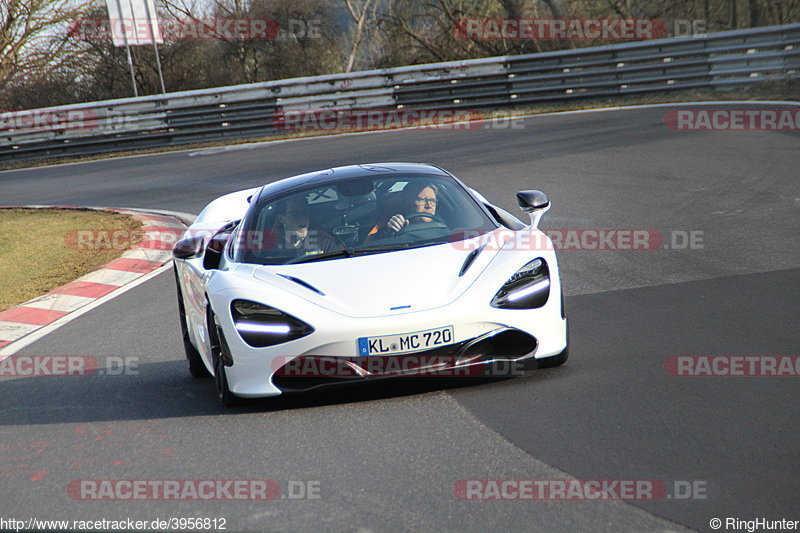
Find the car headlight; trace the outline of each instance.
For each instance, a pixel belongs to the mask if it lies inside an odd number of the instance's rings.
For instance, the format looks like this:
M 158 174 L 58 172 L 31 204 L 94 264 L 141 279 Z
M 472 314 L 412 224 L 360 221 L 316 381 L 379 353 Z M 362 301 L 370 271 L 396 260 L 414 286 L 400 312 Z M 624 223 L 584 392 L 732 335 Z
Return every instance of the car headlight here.
M 234 300 L 231 305 L 233 319 L 236 330 L 244 341 L 252 347 L 267 347 L 297 339 L 308 335 L 314 331 L 311 326 L 293 316 L 271 307 L 247 300 Z
M 529 309 L 542 307 L 548 301 L 550 290 L 550 281 L 547 263 L 542 258 L 537 258 L 522 267 L 508 279 L 491 301 L 492 307 L 511 309 Z

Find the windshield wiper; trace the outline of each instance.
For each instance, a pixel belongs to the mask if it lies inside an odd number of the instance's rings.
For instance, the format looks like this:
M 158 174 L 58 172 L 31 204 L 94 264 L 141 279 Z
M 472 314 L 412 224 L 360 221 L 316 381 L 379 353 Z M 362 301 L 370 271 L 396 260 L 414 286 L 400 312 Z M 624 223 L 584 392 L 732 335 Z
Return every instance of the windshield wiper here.
M 330 252 L 315 254 L 309 254 L 297 257 L 283 264 L 295 264 L 332 259 L 350 257 L 354 255 L 354 254 L 352 249 L 344 248 L 346 249 L 336 250 Z
M 347 248 L 319 254 L 314 254 L 297 257 L 283 264 L 295 264 L 334 259 L 375 254 L 408 249 L 412 249 L 442 244 L 446 244 L 448 241 L 435 241 L 416 245 L 409 243 L 402 243 L 382 245 L 355 249 Z
M 359 248 L 352 250 L 358 255 L 376 253 L 386 252 L 407 249 L 409 248 L 409 243 L 401 243 L 399 244 L 391 244 L 381 245 Z
M 370 247 L 362 248 L 353 249 L 354 255 L 364 255 L 374 253 L 378 253 L 425 247 L 448 243 L 446 241 L 436 241 L 432 242 L 428 242 L 419 244 L 409 243 L 390 244 Z

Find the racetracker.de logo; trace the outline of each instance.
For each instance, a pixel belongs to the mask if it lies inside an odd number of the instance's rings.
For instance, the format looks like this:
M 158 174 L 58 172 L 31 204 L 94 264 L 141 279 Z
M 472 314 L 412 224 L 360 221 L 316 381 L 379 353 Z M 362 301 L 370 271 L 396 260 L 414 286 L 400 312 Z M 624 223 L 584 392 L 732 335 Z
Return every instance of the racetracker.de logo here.
M 90 129 L 98 126 L 98 118 L 96 113 L 92 110 L 75 109 L 77 110 L 48 111 L 44 110 L 30 110 L 14 112 L 0 112 L 0 133 L 22 130 L 32 132 L 63 130 Z
M 691 232 L 672 232 L 666 236 L 657 230 L 647 229 L 549 229 L 543 230 L 545 234 L 504 229 L 484 234 L 468 231 L 455 235 L 453 246 L 458 249 L 471 251 L 481 248 L 487 250 L 511 249 L 515 250 L 536 251 L 555 249 L 561 251 L 579 250 L 598 251 L 649 251 L 661 249 L 682 249 L 702 247 L 702 236 L 690 235 Z
M 281 29 L 278 21 L 270 18 L 249 19 L 205 18 L 188 18 L 186 19 L 158 19 L 158 30 L 163 39 L 172 41 L 181 40 L 272 40 L 278 37 Z M 67 32 L 68 36 L 80 40 L 112 40 L 114 35 L 124 35 L 129 39 L 134 39 L 138 36 L 146 36 L 150 38 L 150 22 L 146 18 L 138 19 L 115 18 L 111 19 L 95 19 L 85 18 L 76 20 L 69 25 Z
M 321 480 L 294 480 L 278 481 L 270 479 L 80 479 L 71 481 L 67 487 L 68 496 L 73 500 L 86 501 L 261 501 L 284 500 L 322 500 Z
M 699 480 L 610 479 L 463 479 L 456 482 L 453 487 L 453 495 L 458 499 L 470 501 L 655 501 L 664 499 L 671 500 L 707 500 L 707 481 Z
M 107 229 L 86 229 L 70 230 L 65 233 L 64 243 L 67 248 L 72 250 L 85 251 L 120 250 L 127 250 L 134 246 L 139 246 L 144 248 L 162 250 L 172 250 L 173 246 L 180 238 L 184 231 L 183 229 L 164 227 L 149 230 Z M 202 234 L 208 238 L 212 236 L 212 232 L 207 231 Z
M 800 377 L 800 356 L 793 356 L 785 355 L 781 356 L 769 355 L 754 356 L 710 355 L 674 355 L 667 358 L 664 363 L 664 369 L 669 375 L 677 377 Z
M 468 364 L 477 362 L 475 356 L 429 355 L 416 353 L 374 356 L 283 356 L 275 358 L 271 365 L 277 376 L 288 378 L 356 378 L 370 375 L 428 377 L 440 378 L 461 377 L 517 376 L 524 373 L 524 363 L 511 360 L 519 356 L 494 356 L 493 359 L 503 359 L 491 364 Z
M 457 499 L 472 501 L 652 501 L 663 499 L 666 494 L 666 486 L 662 481 L 637 479 L 627 480 L 600 479 L 596 480 L 558 479 L 462 479 L 454 484 L 453 493 Z
M 427 127 L 439 129 L 477 129 L 483 127 L 476 122 L 488 120 L 481 111 L 466 109 L 431 109 L 427 110 L 409 109 L 374 109 L 372 110 L 296 110 L 277 113 L 273 116 L 272 121 L 275 128 L 290 131 L 347 131 L 378 130 L 411 127 Z M 506 128 L 517 129 L 523 124 L 514 119 L 503 119 L 486 122 L 494 128 L 500 129 L 499 124 Z
M 607 40 L 644 40 L 660 38 L 666 36 L 666 24 L 658 19 L 605 19 L 583 18 L 540 19 L 504 18 L 462 18 L 455 22 L 454 32 L 457 39 L 478 40 Z
M 100 375 L 138 375 L 139 357 L 105 357 L 103 363 L 93 356 L 67 355 L 12 355 L 0 360 L 0 378 L 55 377 L 80 377 Z
M 67 490 L 69 497 L 74 500 L 91 501 L 123 501 L 130 500 L 153 501 L 267 501 L 274 500 L 281 495 L 281 487 L 278 482 L 268 479 L 133 479 L 97 479 L 95 480 L 74 480 L 69 483 Z
M 668 129 L 678 131 L 800 131 L 800 110 L 774 109 L 671 109 L 664 114 L 664 123 Z

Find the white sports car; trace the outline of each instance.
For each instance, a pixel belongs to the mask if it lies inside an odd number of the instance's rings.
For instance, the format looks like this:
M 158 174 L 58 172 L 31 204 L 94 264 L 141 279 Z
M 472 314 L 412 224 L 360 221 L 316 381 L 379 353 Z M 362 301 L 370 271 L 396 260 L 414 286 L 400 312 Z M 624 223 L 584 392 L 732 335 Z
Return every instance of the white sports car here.
M 228 194 L 209 203 L 173 250 L 180 319 L 189 369 L 194 377 L 214 375 L 220 399 L 228 406 L 243 398 L 264 397 L 344 383 L 410 375 L 467 376 L 496 372 L 501 364 L 538 368 L 560 365 L 568 358 L 568 334 L 562 289 L 553 244 L 537 225 L 550 203 L 541 191 L 517 192 L 518 205 L 532 218 L 527 226 L 442 169 L 428 164 L 382 163 L 339 167 L 286 178 L 264 186 Z

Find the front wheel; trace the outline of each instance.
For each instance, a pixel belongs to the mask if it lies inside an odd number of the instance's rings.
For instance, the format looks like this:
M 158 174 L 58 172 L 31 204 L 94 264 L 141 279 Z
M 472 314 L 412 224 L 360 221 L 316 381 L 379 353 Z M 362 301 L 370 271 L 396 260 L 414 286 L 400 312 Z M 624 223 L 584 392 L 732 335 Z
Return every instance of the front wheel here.
M 229 388 L 224 363 L 221 357 L 216 358 L 215 371 L 215 379 L 218 398 L 226 407 L 234 407 L 241 404 L 241 399 L 232 393 Z
M 210 344 L 212 359 L 214 363 L 214 375 L 217 394 L 220 401 L 227 407 L 233 407 L 241 404 L 241 399 L 232 393 L 229 387 L 225 369 L 225 365 L 221 348 L 219 326 L 216 317 L 211 309 L 210 303 L 207 302 L 208 332 Z

